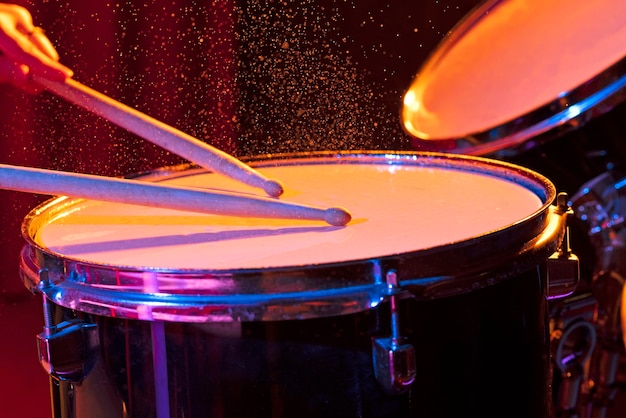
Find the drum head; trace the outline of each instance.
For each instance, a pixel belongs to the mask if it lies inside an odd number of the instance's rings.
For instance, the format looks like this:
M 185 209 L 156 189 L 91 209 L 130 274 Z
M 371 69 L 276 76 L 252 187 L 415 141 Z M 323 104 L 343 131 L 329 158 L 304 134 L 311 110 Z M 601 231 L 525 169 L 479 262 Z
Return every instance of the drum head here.
M 607 111 L 626 96 L 626 2 L 619 0 L 603 0 L 592 2 L 525 0 L 492 0 L 473 11 L 455 28 L 423 66 L 405 95 L 402 116 L 405 129 L 419 139 L 451 141 L 438 147 L 474 155 L 484 155 L 507 148 L 529 147 L 528 140 L 556 133 L 555 129 L 582 122 L 587 118 Z
M 30 244 L 24 249 L 22 270 L 27 281 L 36 287 L 41 268 L 54 284 L 51 298 L 62 305 L 115 316 L 138 315 L 137 305 L 146 304 L 162 306 L 161 318 L 208 317 L 227 319 L 275 318 L 327 315 L 367 309 L 387 296 L 388 289 L 383 276 L 389 269 L 397 272 L 400 281 L 413 281 L 421 286 L 451 279 L 456 289 L 474 289 L 478 283 L 456 280 L 457 276 L 469 277 L 478 270 L 480 275 L 514 258 L 527 243 L 539 237 L 549 222 L 549 209 L 556 192 L 549 181 L 538 174 L 509 164 L 477 158 L 436 154 L 359 154 L 296 155 L 254 162 L 254 166 L 266 176 L 279 179 L 287 186 L 283 200 L 323 207 L 344 206 L 352 212 L 353 220 L 345 227 L 330 226 L 318 221 L 263 219 L 212 215 L 68 198 L 56 199 L 34 210 L 25 221 L 22 232 Z M 255 193 L 254 189 L 217 174 L 187 167 L 165 169 L 141 178 L 168 184 Z M 543 243 L 553 251 L 553 242 Z

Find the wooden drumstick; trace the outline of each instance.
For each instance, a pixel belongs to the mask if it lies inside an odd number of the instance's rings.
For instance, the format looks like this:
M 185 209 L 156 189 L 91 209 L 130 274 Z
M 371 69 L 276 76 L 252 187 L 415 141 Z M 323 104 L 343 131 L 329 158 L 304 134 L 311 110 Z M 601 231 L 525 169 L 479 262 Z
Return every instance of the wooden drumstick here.
M 236 158 L 177 129 L 155 119 L 69 78 L 63 82 L 53 81 L 33 74 L 32 79 L 47 90 L 103 118 L 196 164 L 227 176 L 254 187 L 263 189 L 269 196 L 276 197 L 280 196 L 284 190 L 282 184 L 276 180 L 269 179 Z
M 346 225 L 351 219 L 351 215 L 343 208 L 322 208 L 287 202 L 271 198 L 226 192 L 208 191 L 196 188 L 171 186 L 142 181 L 107 177 L 0 164 L 0 188 L 11 190 L 43 194 L 69 196 L 89 199 L 198 212 L 233 216 L 314 220 L 324 221 L 331 225 L 340 226 Z

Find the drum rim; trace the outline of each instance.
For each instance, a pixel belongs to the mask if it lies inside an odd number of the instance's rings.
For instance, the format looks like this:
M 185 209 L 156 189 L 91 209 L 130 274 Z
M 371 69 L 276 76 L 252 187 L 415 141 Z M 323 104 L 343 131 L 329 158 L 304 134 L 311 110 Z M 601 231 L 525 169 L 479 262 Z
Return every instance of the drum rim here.
M 568 91 L 563 92 L 552 100 L 535 108 L 530 111 L 513 117 L 502 124 L 456 137 L 431 138 L 427 139 L 405 129 L 415 140 L 416 145 L 432 149 L 475 156 L 495 155 L 499 157 L 512 156 L 541 144 L 569 130 L 578 128 L 592 119 L 608 112 L 626 99 L 626 55 L 607 68 Z M 412 84 L 419 80 L 419 75 L 428 71 L 444 58 L 448 51 L 492 9 L 508 0 L 490 0 L 471 11 L 454 27 L 424 63 Z
M 327 151 L 323 152 L 270 155 L 245 159 L 253 166 L 312 163 L 319 160 L 346 163 L 361 163 L 365 161 L 405 164 L 449 165 L 454 164 L 495 175 L 511 175 L 534 184 L 534 194 L 544 193 L 541 207 L 516 223 L 495 231 L 450 245 L 363 260 L 351 260 L 321 265 L 293 266 L 255 270 L 176 270 L 127 268 L 123 266 L 97 265 L 55 253 L 35 242 L 30 229 L 44 213 L 52 209 L 60 211 L 80 199 L 58 198 L 43 203 L 29 213 L 22 224 L 22 234 L 27 243 L 22 251 L 20 271 L 24 284 L 32 290 L 44 291 L 50 299 L 63 306 L 106 316 L 137 318 L 139 306 L 149 304 L 155 309 L 154 317 L 163 320 L 193 321 L 264 320 L 280 320 L 345 314 L 372 308 L 398 289 L 391 289 L 384 278 L 387 273 L 396 272 L 400 288 L 420 299 L 433 299 L 467 292 L 508 278 L 548 257 L 557 247 L 560 234 L 543 241 L 539 247 L 528 246 L 545 232 L 554 219 L 551 205 L 556 195 L 554 184 L 538 173 L 510 163 L 476 157 L 437 153 L 385 151 Z M 160 281 L 170 278 L 212 280 L 220 282 L 219 294 L 194 294 L 161 292 L 154 294 L 87 285 L 81 275 L 86 270 L 103 274 L 126 274 L 155 273 Z M 493 258 L 493 251 L 485 251 L 489 248 L 503 248 L 508 255 L 529 254 L 529 261 L 507 264 L 503 257 L 497 257 L 491 270 L 500 271 L 495 278 L 486 274 L 476 262 Z M 188 164 L 154 170 L 141 174 L 158 178 L 168 174 L 202 170 Z M 283 292 L 280 284 L 296 280 L 302 287 Z M 41 270 L 45 270 L 51 284 L 42 290 Z M 250 288 L 248 284 L 261 279 L 266 290 L 260 292 L 258 287 Z M 449 267 L 450 261 L 459 265 L 454 272 Z M 224 283 L 236 283 L 230 289 Z

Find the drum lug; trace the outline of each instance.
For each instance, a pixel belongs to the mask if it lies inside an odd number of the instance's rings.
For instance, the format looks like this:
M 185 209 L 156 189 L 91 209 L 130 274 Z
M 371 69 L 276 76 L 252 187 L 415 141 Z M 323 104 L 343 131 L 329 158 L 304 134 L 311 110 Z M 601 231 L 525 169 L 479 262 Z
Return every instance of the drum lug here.
M 548 276 L 548 289 L 547 294 L 549 299 L 556 299 L 565 297 L 572 294 L 578 286 L 580 274 L 578 257 L 572 253 L 569 242 L 569 229 L 565 227 L 565 232 L 560 246 L 556 252 L 550 256 L 547 262 Z M 568 197 L 566 193 L 560 193 L 557 197 L 557 201 L 555 213 L 559 215 L 571 216 L 573 212 L 568 204 Z
M 54 325 L 52 311 L 53 307 L 46 295 L 46 290 L 50 285 L 47 276 L 47 272 L 41 271 L 39 287 L 43 294 L 44 306 L 44 331 L 37 335 L 37 346 L 40 363 L 50 376 L 58 380 L 79 383 L 86 377 L 92 369 L 96 361 L 99 348 L 99 339 L 97 325 L 78 319 L 69 320 Z
M 415 379 L 416 375 L 416 364 L 415 349 L 411 344 L 407 343 L 400 333 L 399 319 L 397 309 L 397 305 L 399 297 L 397 293 L 397 277 L 395 271 L 392 271 L 387 274 L 386 279 L 392 294 L 390 298 L 391 316 L 391 336 L 387 338 L 372 338 L 372 353 L 374 370 L 376 378 L 379 384 L 384 391 L 389 394 L 394 395 L 402 394 L 408 390 Z

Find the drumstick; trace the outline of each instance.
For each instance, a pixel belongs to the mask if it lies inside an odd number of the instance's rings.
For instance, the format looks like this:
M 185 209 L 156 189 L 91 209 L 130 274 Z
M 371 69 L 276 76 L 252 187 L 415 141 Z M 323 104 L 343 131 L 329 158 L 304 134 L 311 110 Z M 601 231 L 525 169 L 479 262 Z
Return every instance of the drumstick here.
M 331 225 L 338 226 L 346 225 L 351 219 L 351 215 L 343 208 L 322 208 L 286 202 L 266 197 L 226 192 L 208 191 L 196 188 L 170 186 L 143 181 L 106 177 L 0 164 L 0 188 L 11 190 L 52 195 L 59 195 L 107 201 L 214 214 L 251 217 L 315 220 L 322 220 Z
M 103 118 L 196 164 L 227 176 L 254 187 L 262 188 L 269 196 L 277 197 L 282 194 L 283 188 L 280 182 L 265 177 L 261 174 L 236 158 L 177 129 L 140 112 L 86 86 L 72 79 L 67 79 L 63 82 L 49 80 L 33 74 L 32 79 L 47 90 Z

